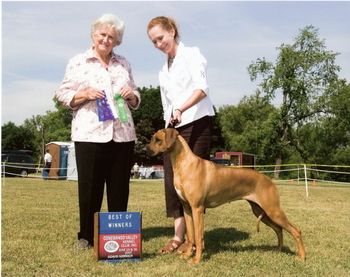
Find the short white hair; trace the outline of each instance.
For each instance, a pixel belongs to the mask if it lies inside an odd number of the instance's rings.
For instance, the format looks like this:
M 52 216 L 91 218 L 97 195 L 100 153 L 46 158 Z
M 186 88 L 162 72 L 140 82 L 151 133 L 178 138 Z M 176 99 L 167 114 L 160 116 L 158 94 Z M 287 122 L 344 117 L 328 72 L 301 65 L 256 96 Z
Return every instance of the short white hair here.
M 91 26 L 91 35 L 93 35 L 96 30 L 98 30 L 101 25 L 108 25 L 112 26 L 115 30 L 118 36 L 116 39 L 116 45 L 120 45 L 122 41 L 124 31 L 125 27 L 124 21 L 120 19 L 116 16 L 112 14 L 103 14 L 100 18 L 93 22 Z

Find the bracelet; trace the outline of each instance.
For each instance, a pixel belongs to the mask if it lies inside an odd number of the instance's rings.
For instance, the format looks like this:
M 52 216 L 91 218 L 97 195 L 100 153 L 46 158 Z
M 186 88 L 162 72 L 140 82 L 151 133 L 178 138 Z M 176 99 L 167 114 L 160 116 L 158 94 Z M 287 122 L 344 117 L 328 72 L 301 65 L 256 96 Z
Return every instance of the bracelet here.
M 178 109 L 175 109 L 176 112 L 176 110 L 180 111 L 181 115 L 183 113 L 182 110 Z

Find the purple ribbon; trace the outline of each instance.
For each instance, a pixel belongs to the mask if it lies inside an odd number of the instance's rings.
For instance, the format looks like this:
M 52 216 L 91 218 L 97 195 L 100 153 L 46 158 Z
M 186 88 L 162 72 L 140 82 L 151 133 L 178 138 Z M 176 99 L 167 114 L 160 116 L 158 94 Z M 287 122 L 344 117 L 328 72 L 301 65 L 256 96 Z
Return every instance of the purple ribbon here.
M 107 101 L 106 96 L 104 91 L 103 90 L 104 96 L 102 99 L 96 99 L 96 105 L 97 105 L 99 121 L 101 121 L 114 120 L 115 119 L 112 112 L 109 104 Z

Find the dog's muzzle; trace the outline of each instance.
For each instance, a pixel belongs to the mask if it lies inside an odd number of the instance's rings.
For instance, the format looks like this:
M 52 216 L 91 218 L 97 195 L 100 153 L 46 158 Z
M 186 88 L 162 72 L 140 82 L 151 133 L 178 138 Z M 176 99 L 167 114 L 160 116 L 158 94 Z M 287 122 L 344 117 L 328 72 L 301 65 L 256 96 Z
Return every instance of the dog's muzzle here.
M 148 156 L 155 156 L 157 153 L 151 149 L 150 145 L 146 145 L 146 152 Z

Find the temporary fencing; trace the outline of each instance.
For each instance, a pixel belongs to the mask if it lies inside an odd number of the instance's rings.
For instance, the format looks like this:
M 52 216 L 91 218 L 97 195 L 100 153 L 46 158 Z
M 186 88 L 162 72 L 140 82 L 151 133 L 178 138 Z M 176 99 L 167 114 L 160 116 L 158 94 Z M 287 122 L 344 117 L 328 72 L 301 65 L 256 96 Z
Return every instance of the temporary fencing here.
M 37 174 L 43 173 L 44 168 L 45 170 L 44 165 L 38 164 L 30 164 L 32 165 L 18 163 L 14 163 L 2 162 L 1 165 L 1 176 L 25 177 L 32 178 L 37 178 L 41 180 L 42 176 Z M 51 179 L 68 179 L 71 177 L 77 176 L 74 173 L 69 175 L 67 174 L 63 176 L 49 176 L 46 178 Z M 69 171 L 69 169 L 73 170 L 77 170 L 74 168 L 52 168 L 52 167 L 49 169 L 58 172 L 61 170 Z M 23 172 L 25 172 L 28 174 L 23 174 Z
M 44 165 L 36 164 L 31 165 L 33 166 L 28 166 L 28 164 L 1 162 L 1 176 L 25 177 L 32 178 L 42 179 L 43 178 L 41 174 L 45 168 L 44 169 Z M 57 180 L 58 179 L 63 180 L 67 179 L 68 180 L 77 180 L 77 174 L 76 167 L 66 168 L 67 167 L 61 168 L 55 168 L 51 167 L 49 172 L 55 173 L 50 176 L 44 177 L 47 179 Z M 147 179 L 164 178 L 164 171 L 162 170 L 156 169 L 152 167 L 140 167 L 139 171 L 139 175 L 140 179 Z M 32 174 L 22 174 L 21 171 L 25 171 L 28 173 L 34 173 Z M 59 173 L 64 173 L 63 175 Z
M 307 164 L 284 164 L 280 165 L 261 165 L 237 166 L 242 168 L 246 167 L 254 169 L 274 179 L 279 182 L 284 182 L 301 184 L 305 185 L 306 196 L 309 196 L 309 184 L 314 186 L 320 184 L 339 184 L 350 185 L 350 166 L 344 165 L 329 165 Z M 10 176 L 25 177 L 17 170 L 24 169 L 30 172 L 34 172 L 37 174 L 29 174 L 28 177 L 33 178 L 42 178 L 42 176 L 38 174 L 44 170 L 43 165 L 34 165 L 31 167 L 26 164 L 20 164 L 6 163 L 2 162 L 1 167 L 2 176 L 6 175 Z M 151 167 L 140 168 L 139 175 L 140 177 L 145 179 L 158 178 L 163 178 L 164 174 L 163 170 L 155 169 Z M 64 172 L 65 176 L 49 176 L 48 179 L 60 179 L 77 180 L 77 175 L 76 168 L 50 168 L 55 172 Z M 278 179 L 276 179 L 276 174 L 278 175 Z
M 274 165 L 254 165 L 255 170 L 265 174 L 274 179 L 277 173 L 279 178 L 275 181 L 282 182 L 286 182 L 290 183 L 294 182 L 298 184 L 304 184 L 305 188 L 306 196 L 309 197 L 309 183 L 314 186 L 320 184 L 339 184 L 350 185 L 350 166 L 344 165 L 329 165 L 307 164 L 283 164 L 278 166 Z M 246 167 L 252 167 L 251 165 Z

